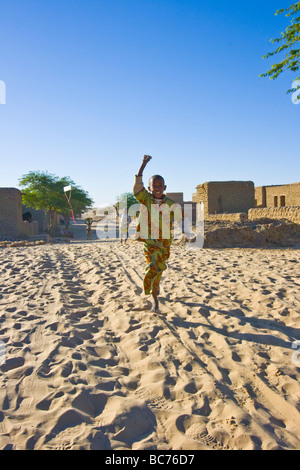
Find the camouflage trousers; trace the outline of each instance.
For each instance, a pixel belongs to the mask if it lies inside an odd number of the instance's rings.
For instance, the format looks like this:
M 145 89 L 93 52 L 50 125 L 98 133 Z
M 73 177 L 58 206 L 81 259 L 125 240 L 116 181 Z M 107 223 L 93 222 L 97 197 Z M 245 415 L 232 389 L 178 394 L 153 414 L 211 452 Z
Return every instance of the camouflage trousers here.
M 143 281 L 145 294 L 150 294 L 158 295 L 159 291 L 159 284 L 163 272 L 167 267 L 166 263 L 170 255 L 170 246 L 160 247 L 153 245 L 144 244 L 144 252 L 147 264 L 145 272 L 144 283 Z

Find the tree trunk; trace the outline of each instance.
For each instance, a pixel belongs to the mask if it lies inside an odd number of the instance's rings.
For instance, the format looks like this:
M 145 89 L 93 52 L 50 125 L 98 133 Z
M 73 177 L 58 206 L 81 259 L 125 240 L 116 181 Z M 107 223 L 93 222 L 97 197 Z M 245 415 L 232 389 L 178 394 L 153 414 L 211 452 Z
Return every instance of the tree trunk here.
M 51 236 L 54 230 L 54 219 L 55 211 L 50 209 L 48 212 L 48 234 Z

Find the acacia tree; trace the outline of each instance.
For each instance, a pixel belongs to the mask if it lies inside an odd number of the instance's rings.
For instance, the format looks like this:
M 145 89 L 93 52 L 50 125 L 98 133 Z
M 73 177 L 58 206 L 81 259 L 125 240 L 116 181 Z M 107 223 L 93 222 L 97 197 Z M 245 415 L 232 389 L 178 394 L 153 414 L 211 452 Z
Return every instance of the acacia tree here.
M 286 17 L 293 17 L 290 24 L 285 31 L 281 33 L 281 37 L 270 40 L 272 44 L 281 44 L 278 48 L 272 52 L 267 53 L 263 58 L 265 59 L 281 53 L 286 52 L 285 58 L 284 58 L 279 62 L 275 64 L 265 73 L 260 75 L 260 77 L 268 77 L 273 80 L 277 78 L 283 71 L 288 70 L 295 72 L 299 71 L 300 65 L 300 1 L 285 9 L 281 9 L 276 11 L 275 15 L 281 14 L 285 13 Z M 292 88 L 287 91 L 287 93 L 295 92 L 296 90 L 300 90 L 300 85 L 297 85 L 296 88 Z M 300 80 L 300 75 L 294 80 Z M 300 98 L 300 94 L 297 97 L 298 100 Z M 299 16 L 293 16 L 298 14 L 299 11 Z
M 50 232 L 54 224 L 54 216 L 56 212 L 66 217 L 71 217 L 71 208 L 64 193 L 64 187 L 71 185 L 72 189 L 71 203 L 74 214 L 78 215 L 92 206 L 93 202 L 88 195 L 88 193 L 81 188 L 75 185 L 74 181 L 67 177 L 60 178 L 46 172 L 32 171 L 24 175 L 19 180 L 19 185 L 22 190 L 22 199 L 24 204 L 37 210 L 41 209 L 49 215 L 48 231 Z
M 123 210 L 126 206 L 127 210 L 128 210 L 130 206 L 139 203 L 132 192 L 127 192 L 117 196 L 117 201 L 116 205 L 118 208 L 123 208 Z

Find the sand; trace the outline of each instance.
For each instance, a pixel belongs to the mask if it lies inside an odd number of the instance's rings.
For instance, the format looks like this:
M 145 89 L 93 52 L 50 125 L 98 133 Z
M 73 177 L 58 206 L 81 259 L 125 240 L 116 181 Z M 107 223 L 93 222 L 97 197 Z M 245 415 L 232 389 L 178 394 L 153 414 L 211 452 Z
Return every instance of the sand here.
M 163 277 L 161 289 L 161 314 L 155 315 L 151 312 L 149 298 L 142 293 L 144 262 L 142 244 L 136 242 L 121 246 L 118 242 L 96 241 L 75 241 L 68 243 L 4 248 L 0 250 L 0 339 L 5 350 L 5 361 L 0 368 L 0 449 L 51 449 L 214 450 L 237 449 L 300 449 L 300 361 L 294 341 L 300 340 L 300 310 L 299 249 L 255 249 L 249 248 L 188 250 L 182 245 L 173 246 L 168 269 Z

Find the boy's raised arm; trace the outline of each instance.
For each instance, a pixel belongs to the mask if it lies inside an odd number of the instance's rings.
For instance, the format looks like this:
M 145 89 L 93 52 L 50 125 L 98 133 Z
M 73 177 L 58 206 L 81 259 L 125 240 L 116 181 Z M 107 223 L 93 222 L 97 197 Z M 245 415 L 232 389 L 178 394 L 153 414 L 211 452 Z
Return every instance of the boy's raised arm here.
M 142 176 L 144 168 L 145 168 L 148 163 L 152 158 L 152 157 L 148 155 L 144 155 L 142 164 L 137 175 L 135 176 Z
M 142 164 L 137 175 L 135 177 L 135 181 L 133 189 L 134 195 L 136 195 L 141 191 L 145 188 L 144 187 L 142 179 L 144 169 L 152 157 L 148 155 L 144 155 Z

